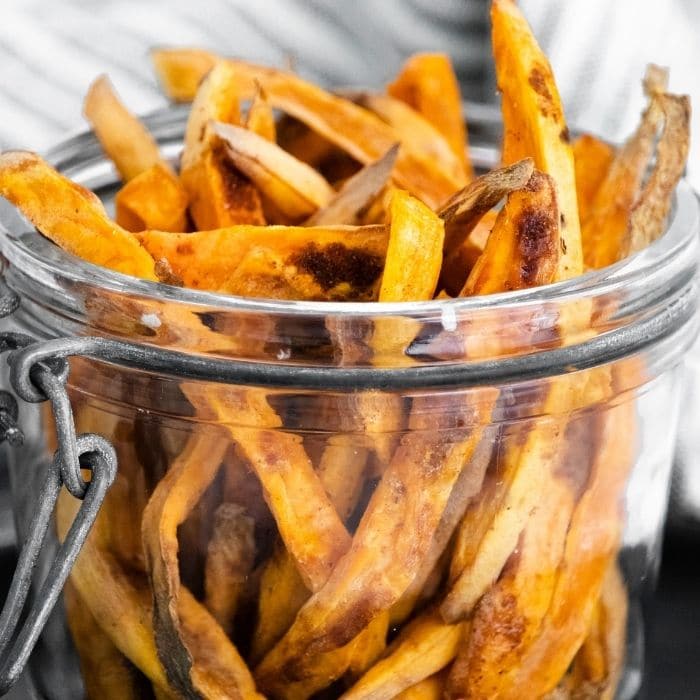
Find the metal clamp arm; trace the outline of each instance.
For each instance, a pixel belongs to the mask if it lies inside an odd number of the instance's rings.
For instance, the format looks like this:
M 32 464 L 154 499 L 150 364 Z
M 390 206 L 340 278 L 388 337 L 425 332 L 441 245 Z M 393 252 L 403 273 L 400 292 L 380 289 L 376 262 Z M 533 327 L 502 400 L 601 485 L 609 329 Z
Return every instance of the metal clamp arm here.
M 72 411 L 65 385 L 68 375 L 68 362 L 62 358 L 44 360 L 13 366 L 12 379 L 13 388 L 22 399 L 32 402 L 50 401 L 55 422 L 58 448 L 44 481 L 26 539 L 22 546 L 10 589 L 0 616 L 0 695 L 6 694 L 20 676 L 94 522 L 107 490 L 115 479 L 117 468 L 116 455 L 112 447 L 104 438 L 92 434 L 76 435 Z M 64 484 L 72 496 L 83 501 L 76 516 L 23 623 L 21 617 L 26 605 L 33 575 L 60 491 Z M 22 445 L 23 436 L 17 423 L 18 409 L 15 397 L 7 391 L 0 391 L 0 442 L 7 440 L 13 446 Z M 8 360 L 11 366 L 22 350 L 42 347 L 30 337 L 19 333 L 0 333 L 0 353 L 9 352 Z M 0 317 L 13 313 L 20 306 L 18 297 L 0 281 Z M 91 471 L 89 482 L 83 479 L 81 468 Z

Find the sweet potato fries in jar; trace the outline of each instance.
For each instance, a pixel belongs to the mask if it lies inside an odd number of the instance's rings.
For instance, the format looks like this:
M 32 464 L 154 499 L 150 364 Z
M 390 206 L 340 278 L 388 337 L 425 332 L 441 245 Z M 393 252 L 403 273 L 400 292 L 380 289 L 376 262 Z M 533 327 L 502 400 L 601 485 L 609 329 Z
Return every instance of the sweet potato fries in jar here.
M 71 576 L 65 605 L 88 696 L 95 698 L 455 699 L 613 698 L 625 674 L 629 599 L 638 595 L 639 580 L 619 565 L 631 513 L 654 472 L 668 473 L 674 419 L 673 369 L 689 340 L 692 311 L 673 317 L 668 308 L 692 308 L 692 243 L 685 242 L 687 277 L 659 249 L 681 206 L 672 207 L 688 151 L 689 100 L 667 92 L 665 70 L 651 66 L 645 79 L 646 104 L 637 130 L 620 147 L 569 132 L 552 69 L 512 0 L 492 0 L 493 46 L 504 121 L 501 159 L 489 172 L 471 162 L 462 103 L 449 59 L 441 54 L 414 55 L 383 92 L 326 90 L 288 72 L 193 49 L 155 49 L 152 62 L 168 97 L 190 103 L 179 160 L 164 156 L 156 136 L 122 104 L 107 78 L 96 79 L 85 100 L 85 115 L 121 180 L 111 216 L 98 196 L 30 152 L 0 154 L 0 192 L 67 260 L 84 259 L 69 295 L 84 307 L 83 331 L 198 359 L 186 372 L 162 362 L 160 371 L 74 357 L 69 384 L 77 430 L 98 432 L 114 442 L 120 471 Z M 78 503 L 63 493 L 57 513 L 57 537 L 64 538 Z M 660 347 L 675 331 L 677 341 L 662 362 Z M 649 538 L 657 537 L 662 515 L 651 515 Z M 656 421 L 655 451 L 642 450 Z

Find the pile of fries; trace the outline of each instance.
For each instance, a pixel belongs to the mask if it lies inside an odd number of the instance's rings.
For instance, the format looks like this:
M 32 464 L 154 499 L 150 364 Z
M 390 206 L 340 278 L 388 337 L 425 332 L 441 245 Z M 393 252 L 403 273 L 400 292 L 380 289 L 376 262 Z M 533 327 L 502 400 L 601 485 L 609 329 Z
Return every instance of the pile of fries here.
M 330 422 L 352 425 L 353 430 L 328 431 L 313 450 L 297 433 L 292 412 L 263 388 L 180 382 L 193 416 L 185 432 L 154 428 L 147 432 L 76 391 L 77 430 L 104 433 L 117 447 L 121 471 L 72 574 L 65 605 L 90 698 L 452 698 L 612 698 L 624 667 L 627 592 L 616 563 L 623 523 L 621 500 L 636 455 L 634 402 L 616 400 L 619 367 L 606 366 L 541 381 L 530 418 L 497 428 L 505 399 L 497 386 L 426 395 L 362 391 L 326 402 Z M 105 77 L 96 80 L 85 99 L 85 115 L 122 179 L 113 221 L 95 195 L 64 177 L 34 153 L 0 154 L 0 194 L 15 204 L 46 238 L 89 262 L 147 280 L 234 295 L 295 300 L 414 301 L 489 294 L 545 285 L 615 263 L 660 237 L 688 152 L 689 99 L 666 93 L 666 72 L 651 66 L 644 82 L 648 103 L 636 132 L 617 149 L 587 133 L 571 141 L 552 70 L 512 0 L 492 0 L 493 44 L 504 126 L 502 166 L 475 177 L 470 159 L 458 85 L 446 55 L 414 55 L 384 92 L 329 92 L 291 73 L 190 49 L 156 49 L 152 59 L 165 91 L 173 101 L 192 101 L 179 167 L 164 159 L 150 133 L 122 104 Z M 391 350 L 427 330 L 386 319 L 370 324 L 359 351 L 375 366 L 399 362 Z M 592 309 L 584 303 L 559 314 L 555 343 L 589 326 Z M 458 358 L 501 353 L 461 325 Z M 78 506 L 69 496 L 61 499 L 56 527 L 63 538 Z M 226 335 L 194 317 L 184 321 L 195 336 Z M 71 383 L 77 388 L 94 368 L 75 365 Z M 233 349 L 248 339 L 230 338 Z

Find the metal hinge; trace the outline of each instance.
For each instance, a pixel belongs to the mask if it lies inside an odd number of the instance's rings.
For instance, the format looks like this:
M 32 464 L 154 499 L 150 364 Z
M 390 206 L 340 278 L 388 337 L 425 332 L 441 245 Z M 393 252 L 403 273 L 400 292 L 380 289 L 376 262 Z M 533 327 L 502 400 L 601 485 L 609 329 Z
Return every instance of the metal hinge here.
M 67 359 L 46 357 L 42 343 L 23 333 L 0 332 L 0 354 L 7 353 L 12 387 L 19 398 L 32 403 L 50 401 L 56 430 L 58 447 L 44 480 L 26 538 L 22 545 L 11 585 L 0 616 L 0 695 L 5 695 L 19 678 L 57 600 L 73 565 L 89 533 L 108 489 L 114 481 L 117 470 L 116 454 L 108 441 L 95 434 L 76 435 L 72 411 L 66 387 L 69 369 Z M 21 617 L 26 605 L 34 571 L 62 485 L 74 497 L 82 501 L 73 523 L 23 621 Z M 14 394 L 0 389 L 0 442 L 6 441 L 15 448 L 23 443 L 23 435 L 18 423 L 18 406 Z M 0 280 L 0 318 L 12 315 L 20 305 L 19 297 Z M 91 476 L 86 482 L 80 469 L 88 470 Z

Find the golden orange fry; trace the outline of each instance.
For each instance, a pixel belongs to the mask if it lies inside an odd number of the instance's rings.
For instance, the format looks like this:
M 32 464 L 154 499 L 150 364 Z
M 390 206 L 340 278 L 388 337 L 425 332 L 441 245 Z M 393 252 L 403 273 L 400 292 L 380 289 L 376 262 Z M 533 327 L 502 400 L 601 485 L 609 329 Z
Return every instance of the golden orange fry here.
M 458 82 L 449 56 L 441 53 L 417 53 L 409 58 L 394 81 L 387 86 L 387 93 L 392 96 L 405 102 L 421 114 L 442 133 L 457 156 L 462 161 L 467 178 L 472 179 L 474 175 L 468 153 L 468 142 L 464 116 L 462 112 L 462 101 Z
M 0 194 L 16 206 L 38 230 L 66 251 L 87 261 L 119 272 L 150 280 L 156 280 L 154 260 L 141 246 L 135 236 L 109 219 L 99 198 L 91 192 L 60 174 L 36 154 L 23 151 L 8 151 L 0 155 Z
M 227 63 L 219 61 L 199 87 L 189 115 L 185 133 L 185 141 L 182 155 L 180 176 L 190 202 L 190 213 L 198 230 L 214 229 L 237 224 L 263 225 L 265 220 L 258 190 L 229 161 L 226 150 L 208 130 L 208 125 L 211 120 L 237 124 L 240 120 L 240 105 L 234 69 Z
M 206 231 L 189 234 L 177 234 L 149 231 L 137 235 L 143 246 L 157 260 L 165 259 L 173 273 L 188 287 L 248 296 L 279 298 L 334 299 L 374 299 L 377 295 L 389 237 L 385 226 L 361 227 L 326 227 L 322 228 L 271 226 L 263 227 L 240 225 L 213 231 Z
M 91 84 L 85 99 L 83 109 L 85 117 L 90 123 L 107 156 L 113 161 L 123 181 L 126 182 L 155 166 L 160 165 L 167 170 L 171 170 L 169 164 L 161 157 L 157 143 L 139 119 L 129 112 L 120 100 L 107 76 L 102 75 Z
M 347 100 L 329 93 L 289 73 L 232 59 L 225 59 L 236 72 L 236 85 L 241 99 L 249 99 L 254 96 L 258 83 L 265 90 L 271 105 L 303 122 L 331 142 L 362 163 L 370 163 L 384 155 L 398 140 L 394 130 L 371 113 Z M 412 150 L 410 144 L 405 144 L 399 154 L 394 173 L 397 183 L 431 206 L 437 206 L 462 186 L 463 182 L 454 179 L 426 154 Z M 190 85 L 195 72 L 203 66 L 201 53 L 193 54 L 187 50 L 171 49 L 160 49 L 151 53 L 167 93 L 184 96 L 184 83 L 180 83 L 171 90 L 170 79 L 181 75 L 190 60 Z M 212 66 L 217 59 L 212 55 Z
M 504 129 L 503 156 L 504 164 L 512 163 L 524 157 L 533 157 L 536 168 L 551 176 L 555 185 L 561 218 L 562 238 L 562 254 L 559 261 L 558 279 L 567 279 L 582 273 L 582 251 L 573 155 L 568 131 L 558 91 L 548 60 L 538 45 L 523 15 L 512 0 L 494 0 L 491 5 L 492 37 L 498 87 L 501 92 Z
M 152 229 L 164 231 L 182 232 L 187 230 L 187 217 L 188 197 L 177 176 L 169 169 L 158 163 L 134 177 L 121 188 L 115 196 L 115 216 L 117 223 L 128 231 L 137 232 Z
M 577 199 L 579 211 L 579 216 L 583 234 L 584 225 L 590 215 L 595 197 L 607 174 L 615 156 L 615 149 L 604 141 L 590 134 L 583 134 L 574 141 L 572 146 L 574 155 Z

